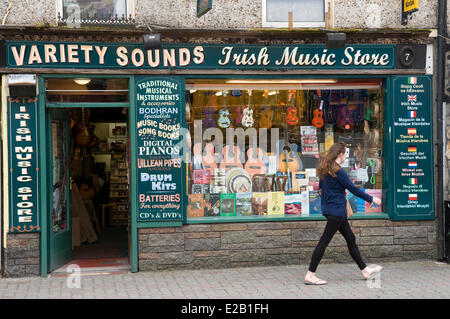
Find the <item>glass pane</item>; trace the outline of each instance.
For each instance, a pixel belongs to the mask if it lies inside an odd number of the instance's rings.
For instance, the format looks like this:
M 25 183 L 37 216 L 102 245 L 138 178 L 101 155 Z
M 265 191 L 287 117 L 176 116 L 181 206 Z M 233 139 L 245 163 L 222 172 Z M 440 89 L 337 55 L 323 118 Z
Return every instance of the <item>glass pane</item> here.
M 293 22 L 324 22 L 324 0 L 266 0 L 267 22 L 288 22 L 288 12 L 293 12 Z
M 75 79 L 46 79 L 46 97 L 48 102 L 104 102 L 128 102 L 128 79 L 121 79 L 119 78 L 105 79 L 73 78 Z
M 54 120 L 52 123 L 53 164 L 53 203 L 52 218 L 53 232 L 56 233 L 60 232 L 66 229 L 67 227 L 66 187 L 68 177 L 67 152 L 64 136 L 65 131 L 64 122 Z
M 380 80 L 365 80 L 309 79 L 305 80 L 214 80 L 186 80 L 186 121 L 189 125 L 191 152 L 188 177 L 188 218 L 202 217 L 235 218 L 255 216 L 259 218 L 284 216 L 285 218 L 321 214 L 320 199 L 318 192 L 319 180 L 316 174 L 318 159 L 336 142 L 346 142 L 349 158 L 342 166 L 356 186 L 377 197 L 382 198 L 382 184 L 383 88 Z M 355 215 L 371 215 L 383 212 L 381 207 L 372 207 L 350 193 L 348 197 Z M 286 166 L 286 156 L 289 160 Z
M 63 0 L 63 13 L 64 17 L 68 17 L 76 15 L 79 13 L 81 18 L 85 19 L 87 18 L 96 17 L 99 19 L 108 20 L 113 18 L 117 15 L 120 19 L 122 15 L 127 16 L 126 7 L 126 0 Z

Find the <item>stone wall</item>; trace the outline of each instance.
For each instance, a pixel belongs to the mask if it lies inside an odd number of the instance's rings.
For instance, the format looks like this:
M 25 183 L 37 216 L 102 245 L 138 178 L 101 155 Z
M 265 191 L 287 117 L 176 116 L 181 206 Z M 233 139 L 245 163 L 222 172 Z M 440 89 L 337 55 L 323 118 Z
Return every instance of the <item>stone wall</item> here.
M 4 264 L 3 275 L 6 277 L 21 277 L 40 276 L 40 233 L 28 233 L 26 234 L 7 234 L 7 247 L 4 251 Z
M 194 224 L 177 227 L 139 229 L 138 235 L 139 243 L 139 271 L 156 270 L 220 268 L 298 264 L 309 265 L 312 253 L 324 229 L 326 221 L 291 221 L 283 222 L 228 223 L 220 224 Z M 366 263 L 377 263 L 421 259 L 436 259 L 436 226 L 434 221 L 409 221 L 393 222 L 387 219 L 380 220 L 352 220 L 351 224 L 362 255 Z M 353 263 L 348 251 L 346 243 L 341 234 L 336 234 L 326 251 L 322 262 Z
M 262 27 L 262 0 L 214 0 L 212 9 L 202 17 L 196 18 L 196 6 L 197 0 L 168 0 L 164 1 L 144 0 L 134 0 L 135 6 L 135 17 L 137 24 L 175 28 L 186 29 L 250 29 Z M 407 26 L 401 26 L 401 1 L 385 0 L 334 0 L 335 12 L 334 24 L 336 28 L 437 28 L 437 0 L 419 0 L 419 11 L 413 14 Z M 0 17 L 2 21 L 10 2 L 14 3 L 6 20 L 6 24 L 34 25 L 56 24 L 56 0 L 0 0 Z

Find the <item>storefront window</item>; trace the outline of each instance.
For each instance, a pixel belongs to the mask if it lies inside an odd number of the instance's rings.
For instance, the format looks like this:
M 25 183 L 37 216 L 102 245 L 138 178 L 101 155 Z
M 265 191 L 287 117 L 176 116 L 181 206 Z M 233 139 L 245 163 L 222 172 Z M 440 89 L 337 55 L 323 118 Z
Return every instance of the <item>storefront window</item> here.
M 188 80 L 186 84 L 186 116 L 191 138 L 191 148 L 188 178 L 188 219 L 208 219 L 217 218 L 230 219 L 280 217 L 287 218 L 320 215 L 321 211 L 316 168 L 319 157 L 335 142 L 342 141 L 347 144 L 348 160 L 342 165 L 356 185 L 372 195 L 382 198 L 382 149 L 383 97 L 382 82 L 378 80 L 355 81 L 327 79 L 303 80 L 225 80 L 221 81 L 203 80 Z M 370 215 L 382 213 L 382 207 L 372 207 L 350 193 L 347 197 L 356 215 Z
M 67 218 L 66 195 L 67 191 L 66 187 L 68 174 L 67 151 L 64 141 L 64 134 L 65 130 L 63 121 L 55 121 L 52 122 L 52 126 L 53 154 L 53 198 L 52 221 L 52 228 L 54 233 L 58 233 L 67 229 Z

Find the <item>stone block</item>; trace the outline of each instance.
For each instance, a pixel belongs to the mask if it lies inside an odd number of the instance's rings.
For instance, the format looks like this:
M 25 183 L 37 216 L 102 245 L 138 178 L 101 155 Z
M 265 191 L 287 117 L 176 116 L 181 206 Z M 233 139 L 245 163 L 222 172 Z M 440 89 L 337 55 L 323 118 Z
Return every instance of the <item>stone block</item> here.
M 315 221 L 295 221 L 285 222 L 285 228 L 294 229 L 313 229 L 318 227 L 318 223 Z
M 231 265 L 230 258 L 228 257 L 208 257 L 206 258 L 198 258 L 194 260 L 193 264 L 193 268 L 196 269 L 203 268 L 212 269 L 225 268 L 229 268 Z
M 252 249 L 256 249 L 257 247 L 256 241 L 253 243 L 242 243 L 226 244 L 222 243 L 221 245 L 221 249 L 226 250 L 235 250 Z
M 215 224 L 211 225 L 211 231 L 217 231 L 221 232 L 226 231 L 243 231 L 247 230 L 247 224 L 241 223 L 235 223 L 233 224 Z
M 184 243 L 184 234 L 178 233 L 173 233 L 167 234 L 161 233 L 159 234 L 149 234 L 148 236 L 148 240 L 147 242 L 148 246 L 172 246 L 183 245 Z
M 393 227 L 363 227 L 365 228 L 360 228 L 360 236 L 391 236 L 394 234 Z
M 239 251 L 231 252 L 230 257 L 230 261 L 233 262 L 257 262 L 264 261 L 264 252 L 260 250 L 243 250 Z
M 311 240 L 318 241 L 320 238 L 323 232 L 323 228 L 316 228 L 314 229 L 292 229 L 292 241 L 304 241 Z
M 263 222 L 261 223 L 252 223 L 248 225 L 248 229 L 251 230 L 265 230 L 282 229 L 287 228 L 287 222 Z
M 406 226 L 402 227 L 394 227 L 394 237 L 395 239 L 404 238 L 427 238 L 428 234 L 428 230 L 427 227 L 429 226 Z
M 386 220 L 382 219 L 376 219 L 372 220 L 351 220 L 350 223 L 352 227 L 385 227 L 386 225 Z
M 221 247 L 221 239 L 219 238 L 202 238 L 198 239 L 186 239 L 185 242 L 185 249 L 186 251 L 197 250 L 219 250 Z
M 362 245 L 370 245 L 368 246 L 375 245 L 387 245 L 394 244 L 394 238 L 391 236 L 367 236 L 365 237 L 360 237 L 359 244 Z
M 235 231 L 223 232 L 221 238 L 222 245 L 223 244 L 229 244 L 250 243 L 255 243 L 256 241 L 256 232 L 246 230 L 248 231 Z
M 300 262 L 300 255 L 288 254 L 284 254 L 280 255 L 266 255 L 264 258 L 264 263 L 266 266 L 287 265 L 294 265 L 292 264 L 298 265 Z
M 163 265 L 181 264 L 185 264 L 190 263 L 194 260 L 194 256 L 189 252 L 174 252 L 170 253 L 162 253 L 158 254 L 157 258 L 155 259 L 158 265 L 165 264 Z
M 257 237 L 266 236 L 287 236 L 291 235 L 291 230 L 289 229 L 276 229 L 274 230 L 256 230 L 255 232 Z
M 394 238 L 394 244 L 400 244 L 404 245 L 413 244 L 426 244 L 428 241 L 429 240 L 425 237 L 420 237 L 416 238 Z
M 212 230 L 212 225 L 210 224 L 191 224 L 189 225 L 184 225 L 181 227 L 177 227 L 175 228 L 175 232 L 182 232 L 186 233 L 193 232 L 208 232 Z
M 155 227 L 151 228 L 140 228 L 139 230 L 139 234 L 158 234 L 167 233 L 171 233 L 175 232 L 175 228 L 173 227 Z
M 269 236 L 265 237 L 257 237 L 257 247 L 260 248 L 266 248 L 287 247 L 291 247 L 291 236 Z
M 371 257 L 378 257 L 376 258 L 385 257 L 395 257 L 399 256 L 399 257 L 403 256 L 403 245 L 381 245 L 379 246 L 370 246 L 370 249 L 366 250 L 365 251 L 365 255 Z
M 169 252 L 181 252 L 185 250 L 184 245 L 180 245 L 174 246 L 176 245 L 172 246 L 147 246 L 140 248 L 140 250 L 139 251 L 143 253 L 155 253 L 162 252 L 160 253 Z
M 217 238 L 221 237 L 221 233 L 219 232 L 197 232 L 195 233 L 185 233 L 185 238 L 189 239 L 200 238 Z

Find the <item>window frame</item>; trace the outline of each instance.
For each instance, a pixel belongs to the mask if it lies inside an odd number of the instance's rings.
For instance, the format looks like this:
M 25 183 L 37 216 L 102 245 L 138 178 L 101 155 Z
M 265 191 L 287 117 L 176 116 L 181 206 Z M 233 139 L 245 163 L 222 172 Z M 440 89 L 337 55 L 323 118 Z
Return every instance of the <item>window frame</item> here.
M 322 0 L 324 5 L 324 20 L 321 22 L 305 21 L 301 22 L 297 22 L 293 21 L 293 28 L 318 28 L 325 27 L 326 23 L 326 15 L 328 12 L 328 4 L 333 0 Z M 271 22 L 267 21 L 267 6 L 266 4 L 267 0 L 261 0 L 262 8 L 262 26 L 272 28 L 284 28 L 288 27 L 289 21 L 283 22 Z
M 135 17 L 135 0 L 125 0 L 126 2 L 126 10 L 127 16 L 126 14 L 127 19 L 131 14 L 131 18 L 134 19 Z M 63 10 L 63 1 L 65 0 L 56 0 L 56 21 L 58 24 L 58 15 L 60 15 L 62 17 L 64 13 Z
M 266 222 L 313 221 L 317 221 L 326 220 L 322 213 L 305 216 L 298 215 L 292 216 L 275 215 L 263 216 L 259 215 L 237 216 L 221 216 L 213 217 L 209 216 L 197 217 L 187 217 L 187 208 L 189 204 L 186 204 L 184 213 L 185 219 L 182 224 L 208 224 L 231 223 Z M 323 75 L 319 76 L 310 74 L 305 75 L 270 75 L 270 79 L 275 80 L 301 79 L 303 80 L 321 78 L 326 79 L 330 78 L 335 79 L 351 79 L 356 80 L 377 79 L 381 80 L 380 86 L 384 92 L 383 97 L 383 119 L 382 126 L 386 125 L 390 120 L 387 113 L 390 102 L 392 98 L 390 88 L 391 87 L 390 80 L 391 76 L 383 74 L 349 75 Z M 388 194 L 387 175 L 392 166 L 386 158 L 382 157 L 383 169 L 382 195 L 383 207 L 381 213 L 357 214 L 352 215 L 349 220 L 372 220 L 376 219 L 383 220 L 392 220 L 392 211 L 388 206 Z M 265 79 L 268 74 L 264 75 L 231 75 L 227 74 L 219 75 L 203 75 L 188 75 L 184 76 L 185 84 L 191 80 L 226 80 L 235 79 L 244 80 Z M 383 155 L 388 144 L 387 133 L 383 132 L 382 153 Z M 189 180 L 189 174 L 186 170 L 186 180 Z M 186 190 L 186 197 L 189 193 L 189 187 Z M 185 89 L 188 90 L 188 84 Z

